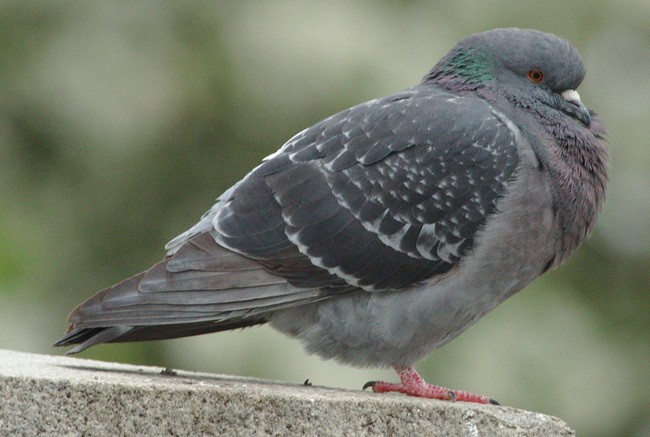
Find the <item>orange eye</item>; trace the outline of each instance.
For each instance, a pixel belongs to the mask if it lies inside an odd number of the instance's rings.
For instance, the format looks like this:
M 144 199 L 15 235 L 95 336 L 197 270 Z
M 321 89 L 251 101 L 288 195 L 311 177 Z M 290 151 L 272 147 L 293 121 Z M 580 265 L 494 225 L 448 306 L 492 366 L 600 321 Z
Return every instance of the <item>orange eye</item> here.
M 544 74 L 541 70 L 537 69 L 533 69 L 528 72 L 528 77 L 531 82 L 536 83 L 541 83 L 544 79 Z

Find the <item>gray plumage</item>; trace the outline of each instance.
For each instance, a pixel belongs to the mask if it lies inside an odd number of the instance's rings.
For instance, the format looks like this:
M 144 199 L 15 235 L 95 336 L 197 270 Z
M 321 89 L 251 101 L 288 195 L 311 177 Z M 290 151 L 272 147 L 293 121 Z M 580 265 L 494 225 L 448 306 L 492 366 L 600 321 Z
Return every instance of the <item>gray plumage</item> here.
M 607 158 L 603 124 L 582 105 L 575 91 L 586 73 L 577 51 L 565 40 L 541 32 L 516 29 L 499 29 L 466 37 L 428 73 L 420 84 L 394 95 L 364 103 L 334 115 L 299 133 L 221 196 L 196 225 L 170 242 L 166 258 L 148 270 L 93 296 L 71 312 L 69 333 L 56 345 L 80 344 L 70 352 L 78 352 L 97 343 L 173 338 L 266 323 L 301 340 L 309 352 L 359 366 L 406 367 L 453 338 L 542 273 L 564 262 L 591 231 L 605 196 Z M 533 71 L 542 71 L 544 80 L 537 82 Z

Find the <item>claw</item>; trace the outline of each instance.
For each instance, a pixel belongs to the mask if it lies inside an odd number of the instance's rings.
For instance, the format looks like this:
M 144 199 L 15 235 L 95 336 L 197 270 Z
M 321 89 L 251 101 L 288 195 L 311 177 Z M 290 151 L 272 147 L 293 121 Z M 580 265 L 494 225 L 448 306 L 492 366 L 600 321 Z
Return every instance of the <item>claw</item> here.
M 363 390 L 364 390 L 370 387 L 370 388 L 374 387 L 377 382 L 378 381 L 369 381 L 365 383 L 362 389 Z

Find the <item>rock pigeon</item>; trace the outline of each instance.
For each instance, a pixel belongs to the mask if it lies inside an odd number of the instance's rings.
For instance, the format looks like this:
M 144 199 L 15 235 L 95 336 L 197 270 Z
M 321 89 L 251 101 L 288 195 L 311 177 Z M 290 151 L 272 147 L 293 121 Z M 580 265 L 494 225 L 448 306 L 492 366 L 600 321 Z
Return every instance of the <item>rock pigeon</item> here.
M 591 232 L 605 196 L 608 158 L 603 124 L 582 103 L 576 90 L 586 74 L 579 52 L 568 41 L 541 31 L 507 28 L 474 34 L 460 41 L 418 84 L 398 93 L 354 106 L 327 118 L 297 134 L 221 196 L 197 224 L 168 243 L 166 257 L 148 270 L 97 293 L 71 311 L 68 332 L 55 346 L 79 344 L 68 353 L 76 353 L 100 343 L 166 339 L 208 333 L 267 323 L 282 332 L 301 341 L 308 352 L 359 367 L 394 367 L 402 382 L 368 382 L 375 392 L 399 392 L 414 396 L 495 404 L 490 398 L 427 384 L 413 368 L 415 362 L 451 340 L 542 273 L 563 263 Z

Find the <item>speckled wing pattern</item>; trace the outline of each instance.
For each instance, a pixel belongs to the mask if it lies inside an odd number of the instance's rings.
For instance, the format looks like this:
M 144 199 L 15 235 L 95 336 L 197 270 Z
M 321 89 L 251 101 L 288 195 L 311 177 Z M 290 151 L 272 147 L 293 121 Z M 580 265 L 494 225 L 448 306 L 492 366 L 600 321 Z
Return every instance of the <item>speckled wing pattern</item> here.
M 515 135 L 498 117 L 488 103 L 476 97 L 455 95 L 425 83 L 398 94 L 359 105 L 334 115 L 299 133 L 222 197 L 214 213 L 212 235 L 219 244 L 264 263 L 271 272 L 285 277 L 294 285 L 301 287 L 359 287 L 369 291 L 404 288 L 448 271 L 470 250 L 477 232 L 490 214 L 494 213 L 518 164 Z

